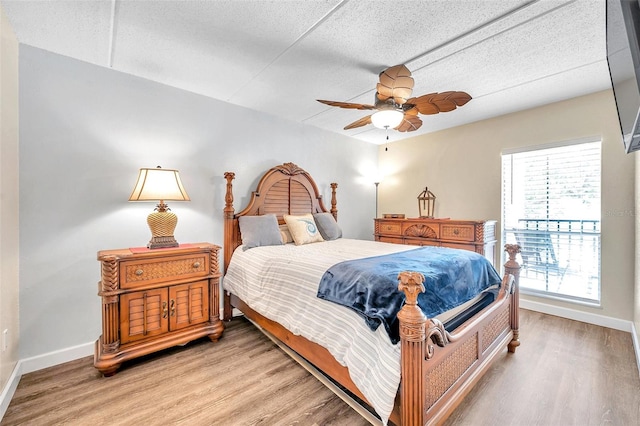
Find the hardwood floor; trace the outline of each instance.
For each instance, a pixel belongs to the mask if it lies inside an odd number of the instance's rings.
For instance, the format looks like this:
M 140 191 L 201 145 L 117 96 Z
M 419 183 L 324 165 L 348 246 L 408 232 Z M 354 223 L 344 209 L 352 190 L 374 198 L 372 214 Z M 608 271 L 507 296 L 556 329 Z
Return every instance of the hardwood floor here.
M 625 426 L 640 425 L 640 380 L 630 333 L 610 329 L 521 309 L 520 321 L 520 335 L 521 345 L 514 354 L 504 353 L 472 390 L 449 418 L 446 425 L 559 425 L 618 425 Z
M 114 377 L 104 378 L 93 368 L 91 356 L 23 376 L 1 425 L 166 425 L 367 425 L 366 421 L 244 319 L 238 318 L 229 323 L 220 341 L 216 344 L 203 340 L 127 363 Z M 504 353 L 448 419 L 447 425 L 640 425 L 640 382 L 630 334 L 533 312 L 521 310 L 521 344 L 515 355 Z

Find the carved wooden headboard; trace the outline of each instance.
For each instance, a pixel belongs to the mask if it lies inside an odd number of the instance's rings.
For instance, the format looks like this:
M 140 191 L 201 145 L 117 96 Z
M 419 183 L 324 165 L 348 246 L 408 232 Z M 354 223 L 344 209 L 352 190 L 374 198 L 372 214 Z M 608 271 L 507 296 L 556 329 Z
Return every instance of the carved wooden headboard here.
M 234 213 L 233 202 L 232 181 L 235 177 L 234 173 L 226 172 L 224 176 L 227 181 L 224 215 L 224 270 L 226 271 L 234 250 L 242 244 L 238 218 L 247 215 L 254 215 L 275 214 L 280 224 L 284 223 L 283 214 L 298 215 L 309 213 L 327 212 L 316 184 L 311 176 L 303 169 L 292 163 L 285 163 L 268 170 L 259 182 L 256 190 L 252 192 L 248 205 L 238 213 Z M 332 195 L 330 212 L 337 221 L 336 194 L 337 183 L 331 183 Z

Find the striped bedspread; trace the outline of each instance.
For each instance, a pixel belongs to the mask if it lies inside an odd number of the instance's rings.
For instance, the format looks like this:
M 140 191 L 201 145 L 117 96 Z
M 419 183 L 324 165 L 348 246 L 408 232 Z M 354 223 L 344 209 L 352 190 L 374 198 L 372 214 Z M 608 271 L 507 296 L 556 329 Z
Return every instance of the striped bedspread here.
M 372 332 L 359 315 L 354 311 L 317 297 L 318 286 L 325 271 L 333 265 L 343 261 L 411 250 L 416 247 L 361 240 L 339 239 L 333 241 L 297 246 L 291 244 L 276 246 L 258 247 L 243 251 L 241 247 L 235 251 L 223 281 L 224 288 L 239 297 L 258 313 L 279 323 L 293 333 L 304 337 L 327 348 L 337 361 L 348 368 L 352 380 L 372 405 L 385 424 L 391 412 L 400 381 L 400 345 L 392 344 L 383 326 Z

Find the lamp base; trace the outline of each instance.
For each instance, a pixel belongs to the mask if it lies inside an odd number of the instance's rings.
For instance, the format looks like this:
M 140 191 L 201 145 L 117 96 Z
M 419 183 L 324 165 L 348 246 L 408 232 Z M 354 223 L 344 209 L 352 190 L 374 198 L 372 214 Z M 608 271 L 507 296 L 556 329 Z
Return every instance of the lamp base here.
M 174 247 L 178 247 L 179 243 L 175 240 L 174 236 L 154 236 L 147 245 L 147 249 L 169 248 Z
M 148 215 L 147 222 L 151 231 L 152 237 L 147 246 L 147 248 L 152 249 L 178 247 L 179 245 L 175 239 L 173 234 L 177 224 L 177 216 L 173 213 L 169 211 L 168 206 L 161 201 L 157 206 L 155 211 Z

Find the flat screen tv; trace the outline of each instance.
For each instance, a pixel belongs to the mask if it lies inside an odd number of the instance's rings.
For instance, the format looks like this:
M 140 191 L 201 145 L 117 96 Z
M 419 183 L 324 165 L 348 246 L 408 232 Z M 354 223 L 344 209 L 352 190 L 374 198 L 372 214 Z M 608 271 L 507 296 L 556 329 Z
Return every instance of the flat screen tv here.
M 607 58 L 618 114 L 625 149 L 627 153 L 640 149 L 640 25 L 640 0 L 606 0 L 606 34 Z

